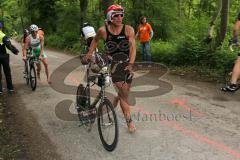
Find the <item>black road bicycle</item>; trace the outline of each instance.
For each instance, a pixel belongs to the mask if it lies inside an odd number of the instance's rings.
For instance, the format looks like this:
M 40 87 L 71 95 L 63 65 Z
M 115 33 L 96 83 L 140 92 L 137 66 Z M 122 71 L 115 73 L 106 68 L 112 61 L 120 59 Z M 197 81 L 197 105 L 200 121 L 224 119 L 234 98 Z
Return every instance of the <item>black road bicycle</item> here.
M 105 89 L 109 84 L 109 79 L 110 63 L 104 63 L 99 54 L 95 52 L 95 56 L 99 61 L 99 59 L 103 62 L 99 72 L 90 76 L 90 71 L 93 64 L 92 62 L 87 63 L 87 72 L 86 70 L 87 83 L 86 85 L 80 84 L 77 89 L 76 98 L 76 107 L 81 125 L 86 127 L 90 133 L 93 123 L 97 117 L 97 122 L 100 139 L 104 147 L 108 151 L 112 151 L 116 148 L 118 141 L 119 133 L 117 117 L 113 106 L 110 100 L 106 97 L 105 93 Z M 100 90 L 98 94 L 95 98 L 90 96 L 90 88 L 94 85 L 100 86 Z M 94 98 L 93 102 L 90 101 Z M 80 57 L 83 58 L 83 56 Z
M 27 52 L 25 66 L 24 77 L 26 81 L 26 84 L 29 85 L 29 82 L 32 90 L 32 91 L 36 91 L 35 90 L 37 86 L 37 79 L 35 67 L 35 63 L 39 63 L 39 59 L 38 61 L 35 60 L 33 55 L 32 54 L 32 49 L 31 48 L 27 49 Z

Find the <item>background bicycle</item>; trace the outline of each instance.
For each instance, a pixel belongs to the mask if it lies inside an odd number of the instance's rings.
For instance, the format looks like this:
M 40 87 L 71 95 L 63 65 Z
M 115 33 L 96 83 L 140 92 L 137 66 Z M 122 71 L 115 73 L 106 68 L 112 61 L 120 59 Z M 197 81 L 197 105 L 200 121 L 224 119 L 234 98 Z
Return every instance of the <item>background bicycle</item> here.
M 25 64 L 24 77 L 26 81 L 26 83 L 28 86 L 30 82 L 31 89 L 34 91 L 36 89 L 37 85 L 37 79 L 35 67 L 35 63 L 39 63 L 39 60 L 35 58 L 34 57 L 32 53 L 32 49 L 31 48 L 27 49 L 27 56 L 26 54 L 27 58 Z

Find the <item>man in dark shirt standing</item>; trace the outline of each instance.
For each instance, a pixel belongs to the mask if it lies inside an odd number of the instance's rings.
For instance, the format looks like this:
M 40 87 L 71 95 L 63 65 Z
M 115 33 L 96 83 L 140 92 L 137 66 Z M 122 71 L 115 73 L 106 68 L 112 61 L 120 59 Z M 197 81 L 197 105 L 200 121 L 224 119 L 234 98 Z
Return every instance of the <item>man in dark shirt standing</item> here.
M 12 82 L 11 71 L 9 63 L 9 55 L 6 50 L 6 47 L 12 52 L 16 55 L 19 53 L 18 49 L 12 45 L 8 37 L 2 32 L 3 26 L 3 25 L 0 21 L 0 93 L 1 95 L 3 91 L 2 88 L 2 84 L 1 79 L 2 81 L 2 74 L 1 69 L 3 66 L 3 70 L 5 75 L 7 86 L 7 88 L 9 92 L 13 92 L 14 90 Z

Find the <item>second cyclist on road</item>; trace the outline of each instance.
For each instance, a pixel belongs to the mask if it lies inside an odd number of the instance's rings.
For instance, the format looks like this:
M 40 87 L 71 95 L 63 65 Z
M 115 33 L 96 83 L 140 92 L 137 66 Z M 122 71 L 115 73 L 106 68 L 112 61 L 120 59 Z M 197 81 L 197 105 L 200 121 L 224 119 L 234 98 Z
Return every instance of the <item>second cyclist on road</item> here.
M 44 36 L 38 33 L 39 28 L 38 27 L 37 25 L 33 24 L 30 27 L 30 35 L 28 35 L 24 44 L 23 55 L 23 59 L 25 62 L 26 58 L 26 50 L 30 47 L 32 48 L 32 52 L 35 60 L 37 61 L 39 60 L 44 64 L 46 76 L 47 78 L 47 82 L 50 83 L 51 83 L 50 78 L 49 68 L 47 55 L 46 54 L 44 51 Z M 41 63 L 37 63 L 37 75 L 40 80 Z

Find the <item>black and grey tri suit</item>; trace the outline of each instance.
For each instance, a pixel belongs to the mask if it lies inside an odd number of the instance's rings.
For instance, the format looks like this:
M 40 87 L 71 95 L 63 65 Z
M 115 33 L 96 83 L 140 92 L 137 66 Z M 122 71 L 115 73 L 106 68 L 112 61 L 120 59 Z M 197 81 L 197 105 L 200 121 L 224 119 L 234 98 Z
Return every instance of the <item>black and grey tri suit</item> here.
M 123 27 L 119 35 L 115 35 L 113 34 L 109 31 L 107 26 L 105 26 L 107 34 L 107 36 L 105 42 L 105 46 L 106 54 L 107 54 L 113 57 L 112 68 L 116 63 L 114 59 L 114 55 L 119 54 L 123 54 L 127 55 L 128 58 L 129 56 L 130 50 L 130 46 L 129 41 L 126 35 L 125 34 L 125 25 L 123 25 Z M 118 65 L 117 66 L 116 70 L 112 74 L 112 79 L 113 83 L 124 81 L 126 80 L 127 83 L 131 83 L 132 81 L 132 79 L 128 79 L 129 75 L 130 75 L 128 70 L 125 70 L 125 69 L 129 62 L 129 57 L 127 61 L 123 60 L 125 62 Z

